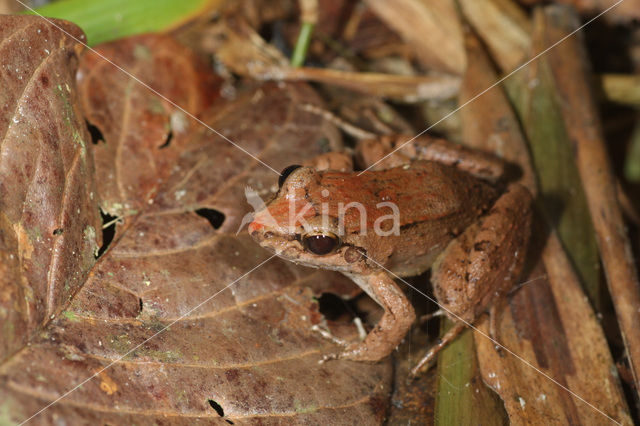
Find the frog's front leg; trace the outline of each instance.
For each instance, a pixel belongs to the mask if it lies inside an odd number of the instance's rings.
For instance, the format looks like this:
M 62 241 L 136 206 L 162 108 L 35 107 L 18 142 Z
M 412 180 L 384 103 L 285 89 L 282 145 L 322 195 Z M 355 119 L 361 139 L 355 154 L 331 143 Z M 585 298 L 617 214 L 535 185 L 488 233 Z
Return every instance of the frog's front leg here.
M 433 265 L 431 279 L 436 297 L 441 307 L 456 324 L 425 356 L 413 370 L 413 375 L 432 360 L 438 352 L 462 330 L 464 325 L 473 324 L 478 316 L 504 298 L 520 275 L 524 262 L 530 234 L 532 215 L 532 197 L 527 189 L 517 184 L 509 186 L 507 190 L 496 202 L 488 214 L 477 223 L 472 225 L 449 244 Z M 497 309 L 492 309 L 493 319 L 496 319 Z
M 366 275 L 354 274 L 345 274 L 355 281 L 362 289 L 384 309 L 384 314 L 378 323 L 362 342 L 351 345 L 343 352 L 335 356 L 330 356 L 327 358 L 342 358 L 360 361 L 377 361 L 387 356 L 397 347 L 404 337 L 415 319 L 415 313 L 412 305 L 393 279 L 384 271 L 377 271 Z

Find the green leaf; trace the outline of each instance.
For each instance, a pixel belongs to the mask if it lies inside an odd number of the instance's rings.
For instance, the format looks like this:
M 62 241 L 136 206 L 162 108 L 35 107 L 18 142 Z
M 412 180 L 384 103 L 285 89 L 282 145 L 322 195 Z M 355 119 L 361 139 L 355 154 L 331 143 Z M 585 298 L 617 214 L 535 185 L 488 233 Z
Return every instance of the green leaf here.
M 136 34 L 162 31 L 174 28 L 194 17 L 206 11 L 215 9 L 221 4 L 223 0 L 138 0 L 134 1 L 126 0 L 61 0 L 49 4 L 32 11 L 27 11 L 28 14 L 38 14 L 48 17 L 60 18 L 73 22 L 81 27 L 87 36 L 88 44 L 92 45 Z
M 556 94 L 555 83 L 546 58 L 541 57 L 531 75 L 521 73 L 506 81 L 507 91 L 521 120 L 529 142 L 534 166 L 538 173 L 540 192 L 538 203 L 550 223 L 555 226 L 572 262 L 575 266 L 584 288 L 596 309 L 600 310 L 600 280 L 598 251 L 589 211 L 578 171 L 574 159 L 575 155 L 564 123 Z M 536 84 L 527 84 L 531 80 Z

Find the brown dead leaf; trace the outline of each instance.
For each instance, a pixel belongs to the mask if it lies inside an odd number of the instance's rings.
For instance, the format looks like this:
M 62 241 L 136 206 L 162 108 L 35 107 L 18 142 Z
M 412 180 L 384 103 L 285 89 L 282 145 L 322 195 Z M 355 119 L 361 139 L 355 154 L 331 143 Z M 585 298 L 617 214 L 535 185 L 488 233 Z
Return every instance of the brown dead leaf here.
M 96 179 L 102 199 L 102 208 L 111 215 L 119 216 L 128 215 L 140 210 L 156 192 L 160 183 L 171 171 L 169 165 L 175 162 L 190 134 L 201 125 L 187 115 L 184 111 L 197 117 L 217 97 L 217 79 L 190 51 L 170 37 L 150 34 L 138 36 L 102 45 L 94 51 L 88 51 L 83 55 L 77 77 L 83 106 L 88 121 L 92 127 L 96 168 Z M 123 74 L 114 64 L 135 76 L 138 81 L 132 78 L 123 78 Z M 164 99 L 151 91 L 163 94 Z
M 426 69 L 441 71 L 461 75 L 466 67 L 466 63 L 463 40 L 462 26 L 457 13 L 455 2 L 449 0 L 441 1 L 415 0 L 368 0 L 367 3 L 381 20 L 397 32 L 414 50 L 418 58 Z
M 16 13 L 23 9 L 23 6 L 19 3 L 14 0 L 0 0 L 0 14 L 5 14 Z
M 631 371 L 634 375 L 636 388 L 640 388 L 640 331 L 637 326 L 640 321 L 640 282 L 635 259 L 616 191 L 616 176 L 610 159 L 592 86 L 587 54 L 582 37 L 575 37 L 549 54 L 548 60 L 557 85 L 558 97 L 562 113 L 572 145 L 596 235 L 600 254 L 621 333 L 623 338 Z M 578 17 L 572 9 L 564 7 L 550 7 L 535 15 L 536 30 L 542 33 L 541 38 L 547 41 L 557 40 L 579 27 Z
M 324 321 L 313 294 L 329 290 L 343 295 L 354 294 L 354 284 L 339 274 L 300 268 L 276 259 L 253 271 L 270 257 L 244 233 L 234 235 L 249 207 L 244 198 L 245 185 L 249 185 L 264 197 L 269 194 L 278 177 L 273 172 L 206 129 L 200 128 L 184 141 L 175 160 L 159 158 L 157 144 L 126 133 L 120 145 L 123 152 L 112 165 L 122 168 L 117 177 L 101 185 L 111 203 L 138 202 L 138 212 L 125 217 L 122 229 L 67 310 L 17 354 L 0 366 L 0 395 L 12 421 L 22 421 L 61 396 L 65 397 L 34 419 L 44 425 L 63 419 L 66 423 L 165 424 L 192 424 L 199 421 L 272 424 L 293 423 L 331 424 L 338 417 L 354 424 L 380 423 L 385 414 L 391 377 L 390 363 L 367 364 L 339 361 L 318 365 L 323 353 L 338 350 L 310 328 Z M 321 104 L 318 96 L 305 84 L 268 84 L 239 90 L 233 103 L 220 99 L 210 114 L 203 114 L 203 120 L 275 169 L 341 145 L 336 129 L 319 116 L 302 110 L 299 104 Z M 132 194 L 149 194 L 147 180 L 140 178 L 142 172 L 158 175 L 156 195 L 140 202 Z M 111 106 L 90 104 L 92 117 L 107 117 Z M 355 337 L 355 328 L 342 326 L 333 330 L 339 337 Z M 139 162 L 124 169 L 122 163 L 137 151 Z M 97 376 L 66 396 L 68 392 L 98 372 Z M 110 133 L 109 129 L 104 154 L 108 157 Z M 157 118 L 154 125 L 162 127 L 166 122 Z M 174 68 L 168 75 L 179 80 Z M 136 46 L 125 41 L 122 49 Z M 115 88 L 129 85 L 120 81 Z M 164 134 L 153 128 L 154 135 Z
M 631 420 L 604 334 L 582 289 L 577 276 L 555 232 L 547 229 L 546 224 L 539 223 L 534 230 L 534 241 L 528 256 L 532 264 L 522 280 L 524 285 L 512 295 L 508 308 L 502 311 L 499 318 L 497 339 L 506 349 L 496 351 L 495 344 L 489 338 L 489 326 L 486 318 L 479 322 L 474 335 L 482 379 L 499 394 L 512 424 L 603 424 L 611 420 L 625 424 L 631 424 Z M 534 193 L 538 192 L 536 178 L 521 129 L 501 87 L 496 87 L 463 110 L 465 133 L 475 147 L 495 152 L 507 160 L 519 165 L 524 171 L 519 181 Z M 469 69 L 461 90 L 462 102 L 476 95 L 479 89 L 489 87 L 497 78 L 479 41 L 470 35 L 467 39 Z
M 531 24 L 529 18 L 514 0 L 460 0 L 460 6 L 465 18 L 485 42 L 493 57 L 504 72 L 510 72 L 524 63 L 531 46 Z
M 35 17 L 2 16 L 0 28 L 0 57 L 3 63 L 0 68 L 0 220 L 0 331 L 0 359 L 4 359 L 26 344 L 32 334 L 60 312 L 82 284 L 95 261 L 95 255 L 101 242 L 101 222 L 98 210 L 98 194 L 94 187 L 90 139 L 77 104 L 74 73 L 77 65 L 76 42 L 71 37 L 82 39 L 84 35 L 76 26 L 64 21 L 55 21 L 67 34 Z

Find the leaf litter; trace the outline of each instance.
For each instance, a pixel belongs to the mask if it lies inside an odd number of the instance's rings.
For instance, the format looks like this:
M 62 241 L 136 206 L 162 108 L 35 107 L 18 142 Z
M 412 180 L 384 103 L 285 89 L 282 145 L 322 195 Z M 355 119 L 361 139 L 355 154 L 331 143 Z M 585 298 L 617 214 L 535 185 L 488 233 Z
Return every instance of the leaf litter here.
M 24 327 L 17 330 L 23 337 L 0 366 L 2 399 L 10 408 L 11 421 L 23 421 L 92 375 L 96 376 L 33 419 L 46 425 L 62 418 L 69 423 L 108 422 L 146 424 L 189 424 L 217 419 L 233 422 L 277 423 L 283 421 L 329 423 L 338 416 L 359 423 L 381 422 L 391 379 L 390 362 L 367 365 L 342 361 L 318 365 L 323 353 L 338 349 L 310 329 L 324 320 L 316 299 L 323 292 L 353 295 L 353 285 L 339 274 L 303 269 L 275 259 L 245 277 L 238 279 L 269 257 L 245 235 L 234 233 L 250 207 L 244 201 L 245 185 L 269 193 L 275 174 L 209 131 L 189 122 L 182 133 L 173 126 L 171 117 L 175 109 L 88 52 L 81 58 L 77 93 L 72 68 L 66 69 L 63 87 L 69 86 L 75 112 L 81 103 L 88 121 L 102 137 L 94 144 L 83 120 L 78 118 L 88 162 L 96 162 L 82 182 L 97 186 L 93 206 L 93 220 L 98 221 L 97 207 L 120 218 L 114 240 L 92 268 L 99 234 L 70 229 L 62 234 L 94 239 L 89 267 L 69 303 L 59 305 L 64 309 L 28 336 Z M 199 60 L 183 46 L 175 56 L 176 42 L 165 36 L 142 36 L 100 47 L 100 54 L 125 65 L 161 93 L 179 94 L 177 102 L 267 163 L 283 169 L 292 158 L 311 156 L 342 144 L 337 130 L 323 118 L 296 108 L 301 103 L 322 105 L 320 98 L 305 84 L 263 84 L 241 89 L 233 103 L 220 99 L 207 110 L 216 82 L 198 78 Z M 25 162 L 32 153 L 9 133 L 3 140 L 3 147 Z M 39 26 L 60 33 L 38 18 L 15 18 L 14 34 Z M 59 139 L 60 148 L 41 143 L 38 149 L 48 154 L 77 144 L 71 135 Z M 347 323 L 332 330 L 338 335 L 353 339 L 358 331 Z M 65 116 L 50 115 L 46 124 L 55 128 L 65 125 Z M 57 93 L 37 92 L 38 97 L 52 103 Z M 211 212 L 219 213 L 217 230 L 209 221 Z M 32 176 L 13 190 L 35 183 Z M 32 73 L 42 65 L 36 61 L 27 71 Z M 217 295 L 196 310 L 191 309 L 213 295 Z M 170 144 L 162 149 L 169 133 L 173 133 Z M 70 64 L 63 62 L 57 65 L 62 71 Z M 31 250 L 22 245 L 23 258 Z M 165 72 L 152 74 L 161 65 Z
M 312 326 L 329 325 L 335 335 L 352 339 L 357 331 L 347 321 L 330 321 L 319 312 L 328 292 L 351 298 L 358 290 L 340 275 L 300 269 L 273 259 L 247 277 L 242 275 L 269 258 L 237 230 L 249 209 L 242 194 L 248 186 L 265 198 L 274 191 L 274 174 L 195 122 L 195 116 L 277 169 L 329 150 L 340 150 L 339 117 L 317 112 L 325 109 L 318 92 L 342 118 L 378 134 L 404 133 L 432 124 L 451 139 L 499 153 L 522 167 L 524 183 L 534 190 L 536 180 L 517 120 L 528 126 L 526 113 L 516 118 L 500 90 L 476 101 L 460 115 L 449 116 L 458 90 L 461 103 L 497 79 L 483 53 L 485 46 L 505 73 L 532 55 L 530 19 L 514 1 L 460 2 L 460 12 L 486 45 L 475 44 L 449 1 L 434 6 L 414 0 L 370 2 L 371 8 L 356 8 L 331 0 L 320 0 L 316 36 L 309 51 L 326 66 L 292 68 L 280 51 L 284 40 L 262 41 L 266 23 L 289 42 L 297 30 L 286 2 L 271 2 L 271 8 L 260 7 L 261 0 L 252 0 L 232 13 L 204 24 L 214 37 L 177 31 L 176 36 L 196 47 L 196 55 L 168 35 L 138 36 L 99 46 L 100 52 L 190 113 L 177 110 L 91 52 L 82 54 L 69 38 L 42 47 L 44 52 L 61 55 L 55 64 L 18 66 L 9 86 L 15 90 L 0 121 L 10 129 L 21 124 L 29 91 L 28 72 L 54 71 L 59 79 L 56 115 L 29 121 L 28 126 L 73 124 L 75 131 L 60 134 L 60 147 L 84 141 L 87 162 L 73 163 L 84 179 L 72 181 L 67 151 L 62 150 L 64 177 L 50 182 L 81 182 L 72 198 L 87 207 L 79 221 L 92 227 L 48 226 L 54 241 L 22 217 L 3 217 L 6 200 L 28 200 L 23 191 L 3 191 L 0 206 L 2 315 L 14 315 L 3 324 L 4 363 L 0 366 L 1 419 L 22 420 L 88 377 L 97 376 L 35 419 L 46 424 L 58 421 L 173 424 L 218 421 L 224 423 L 381 423 L 386 417 L 389 424 L 437 421 L 454 424 L 481 417 L 488 423 L 547 421 L 551 418 L 579 422 L 600 421 L 604 418 L 539 373 L 546 373 L 620 421 L 630 422 L 617 375 L 602 332 L 555 235 L 551 234 L 539 260 L 523 280 L 531 283 L 514 295 L 500 322 L 500 340 L 540 371 L 502 354 L 486 339 L 487 324 L 466 333 L 440 355 L 438 369 L 407 385 L 402 374 L 428 343 L 427 327 L 415 328 L 398 353 L 392 385 L 390 361 L 376 365 L 339 362 L 317 365 L 320 354 L 337 350 L 311 331 Z M 62 273 L 49 275 L 47 302 L 15 304 L 43 297 L 39 281 L 28 276 L 46 269 L 32 263 L 51 245 L 64 251 L 80 247 L 84 261 L 69 266 L 77 278 L 60 285 Z M 26 38 L 27 43 L 5 44 L 19 56 L 36 34 L 46 34 L 45 42 L 58 41 L 46 27 L 14 19 L 2 30 Z M 37 151 L 12 148 L 19 165 L 34 160 L 32 153 L 56 154 L 41 136 Z M 397 115 L 380 97 L 417 104 L 411 114 Z M 212 76 L 200 59 L 201 49 L 213 54 L 224 81 Z M 377 316 L 367 298 L 358 298 L 350 307 Z M 32 211 L 65 210 L 51 197 Z M 415 28 L 428 28 L 433 37 L 416 37 Z M 22 185 L 37 181 L 28 166 Z M 237 76 L 278 83 L 237 82 Z M 56 21 L 72 34 L 82 36 L 71 24 Z M 612 19 L 632 16 L 619 7 Z M 106 229 L 101 241 L 99 207 Z M 72 72 L 80 60 L 76 90 Z M 412 281 L 424 289 L 425 276 Z M 41 98 L 53 103 L 53 94 L 46 92 Z M 312 89 L 298 80 L 320 83 Z M 212 295 L 217 295 L 198 309 L 190 311 Z M 574 2 L 583 11 L 589 2 Z

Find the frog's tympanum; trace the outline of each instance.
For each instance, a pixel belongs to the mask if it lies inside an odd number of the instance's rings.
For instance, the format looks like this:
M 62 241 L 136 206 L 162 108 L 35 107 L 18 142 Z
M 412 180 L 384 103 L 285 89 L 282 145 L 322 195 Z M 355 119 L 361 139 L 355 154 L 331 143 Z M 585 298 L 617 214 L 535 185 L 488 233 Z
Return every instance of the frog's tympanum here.
M 440 139 L 421 137 L 403 147 L 365 173 L 321 170 L 311 167 L 291 166 L 283 171 L 278 192 L 262 211 L 257 212 L 249 228 L 250 235 L 261 245 L 283 258 L 302 265 L 340 271 L 356 283 L 385 310 L 382 318 L 364 340 L 352 344 L 335 357 L 374 362 L 388 355 L 401 341 L 415 319 L 414 309 L 393 278 L 415 276 L 431 268 L 431 279 L 441 311 L 457 323 L 425 356 L 413 372 L 430 361 L 440 349 L 485 311 L 490 310 L 492 333 L 495 326 L 495 308 L 511 288 L 521 272 L 530 234 L 532 197 L 526 188 L 517 184 L 500 183 L 503 167 L 501 161 L 487 154 L 457 146 Z M 356 151 L 362 167 L 375 163 L 408 138 L 397 137 L 361 142 Z

